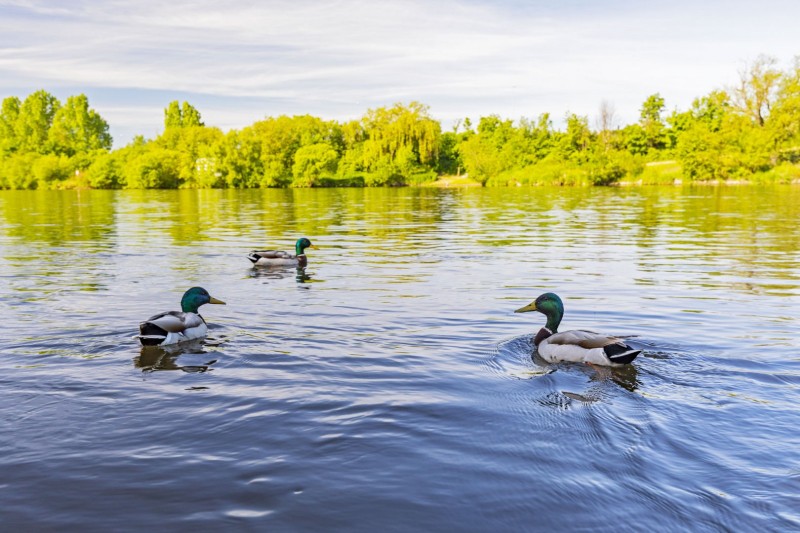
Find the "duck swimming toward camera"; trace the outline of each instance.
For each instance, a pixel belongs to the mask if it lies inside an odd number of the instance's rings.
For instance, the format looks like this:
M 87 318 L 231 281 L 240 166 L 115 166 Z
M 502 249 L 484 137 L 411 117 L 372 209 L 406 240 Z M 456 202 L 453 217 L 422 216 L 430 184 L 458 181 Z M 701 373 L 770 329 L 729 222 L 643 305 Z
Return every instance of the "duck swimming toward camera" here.
M 304 237 L 297 240 L 295 244 L 295 256 L 288 252 L 276 250 L 251 251 L 247 258 L 252 262 L 254 266 L 293 266 L 302 268 L 308 264 L 308 260 L 305 254 L 305 249 L 310 248 L 317 249 L 310 240 Z
M 540 357 L 549 362 L 581 362 L 606 366 L 621 366 L 632 362 L 642 352 L 628 346 L 623 339 L 582 330 L 574 330 L 562 332 L 556 331 L 564 315 L 564 307 L 560 298 L 555 293 L 546 293 L 539 296 L 534 302 L 515 311 L 517 313 L 537 311 L 545 315 L 547 319 L 546 325 L 536 335 L 533 340 Z
M 156 314 L 140 324 L 140 334 L 138 338 L 143 346 L 165 346 L 205 338 L 208 329 L 205 321 L 202 316 L 198 314 L 198 308 L 205 304 L 224 304 L 226 303 L 211 296 L 206 289 L 199 287 L 193 287 L 186 291 L 181 300 L 182 311 L 172 311 Z

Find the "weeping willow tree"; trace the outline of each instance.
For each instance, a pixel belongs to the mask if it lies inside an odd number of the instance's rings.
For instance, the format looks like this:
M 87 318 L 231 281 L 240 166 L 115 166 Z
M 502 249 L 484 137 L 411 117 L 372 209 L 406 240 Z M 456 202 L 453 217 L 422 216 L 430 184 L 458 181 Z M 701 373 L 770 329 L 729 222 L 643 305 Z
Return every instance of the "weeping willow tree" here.
M 406 106 L 397 104 L 389 108 L 383 107 L 369 110 L 360 121 L 351 137 L 354 144 L 350 147 L 357 152 L 359 160 L 355 162 L 365 174 L 365 184 L 370 185 L 398 185 L 428 178 L 437 160 L 441 128 L 440 123 L 430 117 L 428 107 L 417 102 L 412 102 Z

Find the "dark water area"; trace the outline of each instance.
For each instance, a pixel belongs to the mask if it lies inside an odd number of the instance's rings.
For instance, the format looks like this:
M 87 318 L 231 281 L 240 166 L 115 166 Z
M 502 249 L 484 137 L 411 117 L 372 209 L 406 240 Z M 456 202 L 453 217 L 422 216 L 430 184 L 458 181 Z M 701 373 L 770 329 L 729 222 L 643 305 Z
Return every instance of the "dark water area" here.
M 425 189 L 333 190 L 0 192 L 0 529 L 7 531 L 234 531 L 787 531 L 800 529 L 800 187 L 432 190 Z M 542 315 L 512 313 L 546 290 L 558 293 L 567 307 L 562 329 L 588 329 L 633 337 L 629 342 L 645 351 L 625 369 L 546 363 L 534 357 L 530 337 L 544 322 Z M 229 304 L 200 309 L 211 327 L 206 342 L 171 351 L 138 346 L 137 323 L 155 313 L 178 308 L 182 292 L 198 284 Z M 245 256 L 252 248 L 291 248 L 300 235 L 315 242 L 307 268 L 252 269 Z

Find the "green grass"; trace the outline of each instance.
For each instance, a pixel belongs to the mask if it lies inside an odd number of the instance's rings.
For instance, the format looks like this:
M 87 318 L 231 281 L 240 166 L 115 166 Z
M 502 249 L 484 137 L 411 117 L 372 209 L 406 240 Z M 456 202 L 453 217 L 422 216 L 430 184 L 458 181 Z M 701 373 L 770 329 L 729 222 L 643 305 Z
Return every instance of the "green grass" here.
M 683 180 L 683 169 L 679 162 L 672 160 L 652 162 L 645 164 L 641 174 L 623 179 L 623 181 L 639 185 L 667 185 L 680 184 Z

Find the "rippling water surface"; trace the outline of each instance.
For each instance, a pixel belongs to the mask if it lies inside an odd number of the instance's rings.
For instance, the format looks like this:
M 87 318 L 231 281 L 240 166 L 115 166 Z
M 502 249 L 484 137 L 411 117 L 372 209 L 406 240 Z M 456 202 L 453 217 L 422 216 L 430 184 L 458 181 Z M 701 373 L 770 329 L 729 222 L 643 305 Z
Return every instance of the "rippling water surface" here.
M 435 531 L 598 530 L 786 531 L 800 529 L 800 251 L 800 188 L 430 190 L 416 189 L 353 190 L 0 192 L 0 523 L 12 530 L 160 530 Z M 530 337 L 543 323 L 542 315 L 512 313 L 544 291 L 558 292 L 566 303 L 563 329 L 585 328 L 626 335 L 645 352 L 623 370 L 545 364 L 532 356 Z M 140 348 L 134 337 L 140 319 L 177 307 L 184 289 L 199 284 L 229 305 L 201 308 L 211 328 L 206 343 L 176 352 Z M 322 249 L 310 252 L 308 269 L 252 269 L 245 255 L 251 248 L 291 247 L 298 236 L 307 236 Z

